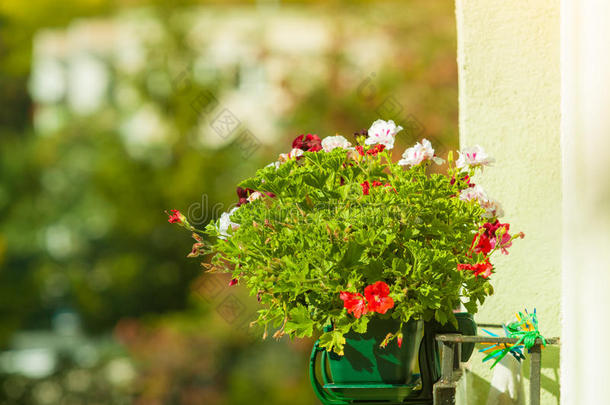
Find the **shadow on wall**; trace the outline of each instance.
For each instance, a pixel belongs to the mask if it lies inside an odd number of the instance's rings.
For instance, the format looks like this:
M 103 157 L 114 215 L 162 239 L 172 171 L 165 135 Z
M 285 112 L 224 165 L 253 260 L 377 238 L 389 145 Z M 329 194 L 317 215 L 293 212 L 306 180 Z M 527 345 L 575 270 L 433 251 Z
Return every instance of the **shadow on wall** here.
M 504 400 L 496 388 L 491 386 L 490 382 L 493 369 L 488 375 L 482 376 L 474 372 L 466 372 L 463 378 L 462 385 L 458 391 L 457 403 L 461 405 L 519 405 L 518 401 Z M 541 404 L 548 405 L 560 405 L 560 348 L 557 346 L 547 346 L 542 353 L 541 398 Z M 521 371 L 523 378 L 525 397 L 526 399 L 525 404 L 529 404 L 529 382 L 530 362 L 528 357 L 522 364 Z M 478 362 L 482 360 L 483 356 L 479 353 L 475 353 L 470 362 Z M 488 402 L 489 397 L 494 398 L 502 398 L 498 401 Z

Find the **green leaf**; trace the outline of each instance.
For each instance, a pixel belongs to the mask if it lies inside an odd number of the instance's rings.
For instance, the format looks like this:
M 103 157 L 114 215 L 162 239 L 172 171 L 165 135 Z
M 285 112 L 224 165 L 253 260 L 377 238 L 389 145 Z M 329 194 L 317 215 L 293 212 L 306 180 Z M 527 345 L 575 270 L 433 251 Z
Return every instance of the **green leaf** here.
M 357 242 L 350 241 L 347 245 L 345 252 L 338 265 L 344 268 L 348 268 L 353 266 L 359 263 L 361 257 L 364 250 L 361 246 L 356 243 Z
M 289 319 L 285 326 L 285 331 L 296 336 L 300 338 L 305 337 L 310 337 L 313 333 L 313 329 L 315 322 L 311 320 L 308 310 L 304 306 L 300 305 L 289 311 Z
M 463 303 L 464 306 L 469 313 L 473 314 L 477 312 L 477 305 L 476 301 L 469 301 Z
M 369 318 L 363 316 L 355 321 L 352 325 L 352 330 L 357 333 L 362 333 L 362 334 L 367 332 L 368 326 Z
M 439 310 L 435 311 L 435 320 L 444 325 L 447 321 L 448 320 L 447 315 L 443 310 Z
M 333 351 L 337 354 L 343 356 L 344 354 L 344 347 L 346 340 L 341 332 L 337 331 L 330 331 L 322 334 L 319 339 L 320 347 L 323 347 L 327 349 L 327 351 Z

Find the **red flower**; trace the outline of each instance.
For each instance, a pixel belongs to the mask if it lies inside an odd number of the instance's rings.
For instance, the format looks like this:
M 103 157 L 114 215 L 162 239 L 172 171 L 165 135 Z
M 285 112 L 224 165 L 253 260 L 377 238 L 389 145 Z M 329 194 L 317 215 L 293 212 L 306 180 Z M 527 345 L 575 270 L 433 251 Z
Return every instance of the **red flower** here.
M 229 282 L 229 286 L 233 286 L 237 284 L 238 284 L 238 279 L 234 278 Z
M 397 337 L 397 339 L 398 347 L 401 348 L 403 340 L 403 334 L 401 333 L 399 333 Z
M 485 262 L 477 263 L 475 266 L 474 272 L 475 276 L 480 276 L 484 278 L 487 278 L 492 274 L 491 271 L 493 268 L 492 264 L 490 263 L 488 259 L 486 259 Z
M 457 268 L 460 271 L 468 270 L 473 272 L 475 276 L 480 276 L 484 278 L 488 278 L 492 274 L 491 271 L 494 268 L 487 258 L 485 261 L 473 265 L 469 264 L 458 264 Z
M 362 183 L 361 184 L 363 195 L 369 195 L 370 191 L 370 186 L 368 181 L 366 181 Z
M 300 149 L 304 151 L 315 152 L 322 150 L 321 140 L 318 136 L 314 134 L 310 134 L 304 135 L 303 134 L 294 139 L 292 144 L 292 148 L 295 149 L 295 148 Z
M 375 180 L 370 183 L 366 181 L 362 183 L 361 184 L 363 190 L 363 194 L 365 195 L 369 195 L 371 187 L 379 187 L 381 186 L 393 188 L 392 189 L 393 192 L 396 192 L 395 188 L 390 185 L 392 184 L 388 183 L 385 183 L 385 184 L 379 181 Z
M 344 303 L 344 308 L 346 308 L 348 313 L 352 313 L 355 318 L 360 318 L 362 315 L 367 313 L 368 311 L 364 297 L 359 293 L 352 293 L 344 291 L 340 291 L 340 297 Z
M 375 283 L 366 287 L 364 291 L 365 296 L 368 303 L 368 310 L 372 312 L 376 312 L 384 314 L 390 309 L 394 306 L 394 301 L 389 295 L 390 291 L 389 286 L 385 282 L 379 281 Z
M 385 145 L 381 144 L 376 144 L 373 148 L 367 151 L 366 154 L 374 156 L 378 155 L 377 154 L 385 149 Z
M 169 217 L 168 222 L 171 223 L 182 223 L 182 220 L 183 216 L 178 210 L 172 209 L 170 210 L 171 214 L 166 211 Z
M 360 155 L 360 156 L 364 156 L 365 154 L 363 147 L 361 145 L 357 145 L 355 148 Z
M 474 250 L 475 253 L 482 253 L 486 256 L 493 248 L 490 238 L 484 233 L 482 234 L 476 234 L 473 239 L 471 246 L 471 250 Z

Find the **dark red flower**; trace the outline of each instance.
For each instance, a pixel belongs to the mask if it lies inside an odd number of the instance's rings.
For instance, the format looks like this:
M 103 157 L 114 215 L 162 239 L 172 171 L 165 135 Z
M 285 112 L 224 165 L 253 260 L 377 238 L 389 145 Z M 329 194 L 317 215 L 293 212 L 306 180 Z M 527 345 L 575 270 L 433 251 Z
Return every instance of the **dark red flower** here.
M 465 174 L 461 179 L 462 182 L 465 182 L 467 187 L 474 187 L 475 185 L 475 184 L 470 182 L 470 178 L 469 175 Z M 450 181 L 450 184 L 453 185 L 455 184 L 456 180 L 455 176 L 453 176 Z
M 344 291 L 340 291 L 340 297 L 344 303 L 344 308 L 346 308 L 348 313 L 353 314 L 355 318 L 360 318 L 362 315 L 367 313 L 368 311 L 364 297 L 359 293 L 353 293 Z
M 370 186 L 368 181 L 366 181 L 362 183 L 361 184 L 363 195 L 369 195 L 370 191 Z
M 485 229 L 484 233 L 486 234 L 488 238 L 492 238 L 496 236 L 496 231 L 500 228 L 506 226 L 506 228 L 507 232 L 509 228 L 509 224 L 503 224 L 499 222 L 499 220 L 495 219 L 497 220 L 493 223 L 485 223 L 483 226 L 484 230 Z
M 366 287 L 364 291 L 365 297 L 368 302 L 368 307 L 367 307 L 370 312 L 376 312 L 384 314 L 390 309 L 394 306 L 394 301 L 389 295 L 390 291 L 389 286 L 385 282 L 379 281 L 375 283 Z
M 168 220 L 169 223 L 182 223 L 182 220 L 183 216 L 178 210 L 172 209 L 170 210 L 171 214 L 166 211 L 169 217 Z
M 377 180 L 373 181 L 371 185 L 374 187 L 383 186 L 383 183 L 379 181 L 375 181 Z
M 236 192 L 239 200 L 236 206 L 240 206 L 249 202 L 247 199 L 250 194 L 254 193 L 254 190 L 247 188 L 246 189 L 239 187 L 237 187 Z
M 294 139 L 292 144 L 292 148 L 295 149 L 295 148 L 300 149 L 304 151 L 315 152 L 322 150 L 321 140 L 318 136 L 314 134 L 310 134 L 304 135 L 303 134 Z
M 508 254 L 507 248 L 512 245 L 512 238 L 510 234 L 509 235 L 510 224 L 506 223 L 501 223 L 497 220 L 493 223 L 487 223 L 483 225 L 484 230 L 484 234 L 489 238 L 492 249 L 498 247 L 500 248 L 503 254 Z M 502 230 L 502 232 L 498 232 L 498 230 Z

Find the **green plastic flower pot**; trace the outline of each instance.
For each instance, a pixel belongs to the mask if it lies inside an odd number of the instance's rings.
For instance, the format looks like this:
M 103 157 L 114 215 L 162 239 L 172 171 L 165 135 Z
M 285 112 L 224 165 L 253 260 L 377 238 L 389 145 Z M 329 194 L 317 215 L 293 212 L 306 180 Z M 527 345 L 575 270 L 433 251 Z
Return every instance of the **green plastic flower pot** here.
M 310 359 L 310 379 L 316 395 L 326 405 L 345 405 L 367 401 L 381 401 L 385 404 L 408 404 L 413 405 L 432 404 L 432 386 L 440 377 L 440 367 L 439 348 L 434 335 L 441 333 L 460 333 L 466 335 L 476 335 L 477 327 L 472 315 L 467 313 L 455 313 L 458 323 L 457 329 L 450 324 L 441 325 L 434 321 L 423 323 L 419 321 L 411 321 L 404 325 L 402 347 L 399 349 L 395 339 L 385 348 L 378 347 L 386 335 L 397 330 L 399 323 L 393 320 L 372 319 L 366 334 L 349 333 L 346 337 L 345 356 L 339 356 L 319 347 L 319 342 L 315 343 Z M 467 361 L 475 345 L 463 343 L 462 354 L 462 361 Z M 316 360 L 321 353 L 320 371 L 322 382 L 316 377 Z M 419 363 L 419 374 L 413 374 L 416 357 Z
M 351 332 L 345 336 L 346 340 L 343 357 L 333 353 L 322 355 L 327 361 L 330 372 L 328 379 L 333 383 L 327 383 L 324 387 L 335 393 L 339 398 L 362 401 L 369 400 L 383 400 L 400 401 L 410 395 L 415 387 L 413 375 L 423 331 L 423 321 L 411 321 L 402 326 L 403 342 L 400 348 L 395 339 L 383 349 L 380 345 L 389 332 L 396 332 L 400 325 L 397 321 L 390 319 L 373 319 L 369 322 L 368 331 L 364 334 Z
M 379 383 L 392 384 L 404 384 L 411 380 L 423 331 L 423 323 L 419 321 L 410 321 L 405 324 L 402 331 L 404 336 L 402 346 L 399 348 L 395 339 L 383 349 L 380 345 L 388 333 L 397 331 L 399 323 L 392 319 L 373 319 L 369 322 L 368 331 L 364 334 L 353 332 L 346 334 L 345 355 L 339 356 L 333 353 L 329 354 L 329 364 L 332 381 L 337 384 Z

